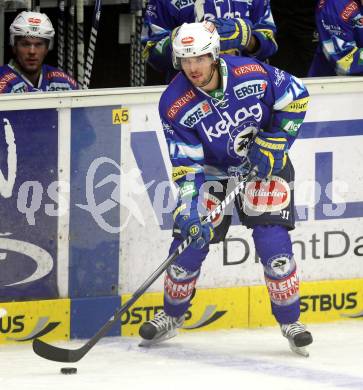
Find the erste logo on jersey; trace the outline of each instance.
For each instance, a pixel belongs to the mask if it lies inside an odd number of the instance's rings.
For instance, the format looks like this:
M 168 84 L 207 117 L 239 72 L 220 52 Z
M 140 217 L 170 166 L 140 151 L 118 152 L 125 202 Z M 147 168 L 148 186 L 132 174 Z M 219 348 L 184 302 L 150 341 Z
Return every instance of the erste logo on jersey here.
M 262 80 L 250 80 L 237 85 L 233 88 L 235 95 L 237 99 L 242 100 L 248 97 L 255 96 L 259 99 L 263 97 L 266 90 L 267 85 L 267 81 L 260 79 Z
M 66 82 L 51 82 L 46 88 L 47 91 L 67 91 L 71 90 L 71 89 L 70 85 Z
M 246 64 L 248 65 L 243 65 L 232 69 L 234 75 L 238 77 L 252 73 L 258 73 L 267 74 L 267 71 L 259 64 Z
M 187 91 L 186 90 L 185 94 L 176 99 L 172 104 L 167 113 L 167 116 L 171 119 L 173 119 L 182 107 L 183 107 L 196 97 L 195 93 L 194 93 L 193 89 L 191 89 Z
M 193 0 L 172 0 L 171 4 L 178 10 L 180 10 L 187 7 L 187 6 L 192 5 L 194 4 Z
M 11 93 L 21 93 L 28 92 L 29 89 L 27 84 L 23 81 L 21 81 L 13 86 L 11 90 Z
M 358 11 L 359 8 L 355 1 L 351 1 L 343 10 L 340 15 L 343 21 L 348 22 L 350 18 L 353 14 L 354 12 Z
M 209 104 L 207 100 L 204 100 L 190 110 L 186 112 L 186 113 L 181 119 L 180 123 L 185 126 L 189 128 L 191 128 L 198 123 L 204 118 L 211 114 L 212 112 L 211 106 Z

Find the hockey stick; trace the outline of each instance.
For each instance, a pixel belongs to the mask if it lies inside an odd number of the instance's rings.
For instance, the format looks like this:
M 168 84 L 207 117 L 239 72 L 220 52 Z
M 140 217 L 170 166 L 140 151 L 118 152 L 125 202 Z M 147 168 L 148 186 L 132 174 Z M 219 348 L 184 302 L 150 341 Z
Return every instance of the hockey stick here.
M 133 86 L 143 86 L 145 83 L 145 60 L 142 54 L 143 50 L 141 42 L 142 36 L 143 24 L 143 20 L 144 0 L 131 0 L 130 5 L 130 10 L 133 20 L 132 25 L 132 29 L 130 37 L 130 85 Z
M 101 338 L 105 336 L 112 327 L 130 307 L 134 304 L 171 264 L 175 261 L 178 256 L 186 250 L 191 243 L 192 239 L 188 236 L 176 249 L 149 277 L 135 292 L 129 300 L 117 310 L 113 315 L 98 331 L 89 341 L 80 348 L 71 350 L 58 347 L 48 344 L 37 338 L 33 340 L 33 349 L 36 354 L 46 359 L 59 362 L 76 362 L 80 360 Z M 237 185 L 214 210 L 210 212 L 203 222 L 211 222 L 217 216 L 223 213 L 227 206 L 233 202 L 239 193 L 243 192 L 246 182 L 250 181 L 255 176 L 257 172 L 253 169 L 249 175 L 243 178 Z
M 64 70 L 65 60 L 65 0 L 58 0 L 58 54 L 57 63 L 58 67 L 62 70 Z
M 74 43 L 74 36 L 75 38 L 74 32 L 75 26 L 74 28 L 75 20 L 75 0 L 68 0 L 68 9 L 67 40 L 67 72 L 69 76 L 73 77 L 74 75 L 74 53 L 75 55 L 74 48 L 75 48 Z
M 85 67 L 83 84 L 82 89 L 88 89 L 90 82 L 92 70 L 95 51 L 96 42 L 97 38 L 99 23 L 101 12 L 101 0 L 95 0 L 95 6 L 93 16 L 92 25 L 89 42 Z
M 135 55 L 136 49 L 136 14 L 138 7 L 139 1 L 137 0 L 131 0 L 130 3 L 130 10 L 132 21 L 131 25 L 130 42 L 130 86 L 136 86 L 136 84 L 135 80 L 137 72 L 136 63 L 136 53 Z
M 202 22 L 204 19 L 205 14 L 204 11 L 204 6 L 205 0 L 195 0 L 194 4 L 194 8 L 195 22 Z
M 77 10 L 76 14 L 77 28 L 77 80 L 79 85 L 82 86 L 84 78 L 84 0 L 77 0 Z
M 36 12 L 40 12 L 40 0 L 32 0 L 32 4 L 31 7 L 32 11 Z

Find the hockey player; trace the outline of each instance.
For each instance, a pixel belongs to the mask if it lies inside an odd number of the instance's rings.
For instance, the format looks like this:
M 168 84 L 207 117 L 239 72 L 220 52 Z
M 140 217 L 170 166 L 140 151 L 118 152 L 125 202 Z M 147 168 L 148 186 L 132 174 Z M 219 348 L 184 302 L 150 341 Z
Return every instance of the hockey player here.
M 265 60 L 277 51 L 277 45 L 274 37 L 276 30 L 273 18 L 271 13 L 269 0 L 253 0 L 249 1 L 229 0 L 224 1 L 206 0 L 179 0 L 175 1 L 167 0 L 149 0 L 146 10 L 142 40 L 145 45 L 144 55 L 148 62 L 153 68 L 166 74 L 166 81 L 169 82 L 176 73 L 172 65 L 171 52 L 171 35 L 173 30 L 184 23 L 199 22 L 203 20 L 213 20 L 221 38 L 221 50 L 226 53 L 255 57 L 261 60 Z
M 12 47 L 14 58 L 6 65 L 0 67 L 0 93 L 16 93 L 42 91 L 64 91 L 78 89 L 76 81 L 62 71 L 56 68 L 43 63 L 48 51 L 52 49 L 54 37 L 55 33 L 51 22 L 45 13 L 22 11 L 14 20 L 10 27 L 10 44 Z
M 358 75 L 363 75 L 363 1 L 357 0 L 320 0 L 316 8 L 316 23 L 319 36 L 319 44 L 317 49 L 308 76 Z
M 190 305 L 202 264 L 208 253 L 210 244 L 224 240 L 231 221 L 231 215 L 225 215 L 215 228 L 211 223 L 202 224 L 200 218 L 201 204 L 207 190 L 215 197 L 223 200 L 228 184 L 228 172 L 238 171 L 247 174 L 251 166 L 257 169 L 258 180 L 250 182 L 247 199 L 242 206 L 237 202 L 241 222 L 253 231 L 254 244 L 263 266 L 273 314 L 280 325 L 283 335 L 288 338 L 292 349 L 305 354 L 304 347 L 312 342 L 312 336 L 300 321 L 299 284 L 296 266 L 292 251 L 292 245 L 288 231 L 294 228 L 294 209 L 293 192 L 294 170 L 288 156 L 288 151 L 295 139 L 305 115 L 308 102 L 308 93 L 301 80 L 283 71 L 248 57 L 220 55 L 219 34 L 211 21 L 200 23 L 183 24 L 176 32 L 173 42 L 173 61 L 175 68 L 182 70 L 172 81 L 161 97 L 159 111 L 169 149 L 172 166 L 172 178 L 179 188 L 179 200 L 173 215 L 175 223 L 170 253 L 188 236 L 192 236 L 192 243 L 166 271 L 164 286 L 164 310 L 157 313 L 154 319 L 144 323 L 139 330 L 144 345 L 151 344 L 173 337 L 184 322 L 184 316 Z M 263 188 L 268 189 L 268 203 Z M 280 191 L 273 191 L 275 186 L 279 186 Z M 214 180 L 212 187 L 207 180 Z

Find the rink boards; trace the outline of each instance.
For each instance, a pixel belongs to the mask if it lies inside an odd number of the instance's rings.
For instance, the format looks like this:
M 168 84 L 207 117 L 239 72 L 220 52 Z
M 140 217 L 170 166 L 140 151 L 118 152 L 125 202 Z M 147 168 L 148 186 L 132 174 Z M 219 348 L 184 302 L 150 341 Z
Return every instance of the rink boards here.
M 47 341 L 68 340 L 72 338 L 90 338 L 111 316 L 115 306 L 119 307 L 129 299 L 131 295 L 125 294 L 115 300 L 110 298 L 95 299 L 91 298 L 84 302 L 79 299 L 65 299 L 7 303 L 0 304 L 0 343 L 30 342 L 34 337 L 40 337 Z M 199 289 L 194 299 L 193 304 L 186 314 L 186 319 L 182 331 L 188 332 L 227 329 L 252 328 L 277 325 L 270 311 L 268 294 L 265 286 L 251 286 L 245 287 L 206 289 Z M 315 323 L 357 319 L 363 321 L 363 279 L 350 280 L 307 282 L 301 284 L 301 320 L 306 323 Z M 109 335 L 138 336 L 138 330 L 142 322 L 151 318 L 162 308 L 163 302 L 162 292 L 145 293 L 122 317 L 121 320 Z
M 175 192 L 169 183 L 170 163 L 157 112 L 157 105 L 163 87 L 83 91 L 44 95 L 0 96 L 0 199 L 1 203 L 0 234 L 0 295 L 11 315 L 0 319 L 0 342 L 13 339 L 30 339 L 40 332 L 51 339 L 90 337 L 125 299 L 147 279 L 167 256 L 172 223 L 170 213 L 174 206 Z M 297 225 L 292 234 L 294 252 L 302 280 L 302 311 L 309 321 L 333 320 L 345 315 L 358 315 L 362 310 L 359 290 L 339 292 L 339 286 L 356 286 L 363 277 L 363 233 L 362 229 L 363 205 L 363 172 L 360 167 L 363 142 L 363 81 L 359 78 L 327 81 L 307 80 L 311 101 L 302 132 L 290 153 L 296 169 L 295 200 Z M 262 326 L 271 323 L 264 286 L 263 271 L 254 250 L 251 234 L 234 219 L 225 242 L 212 247 L 199 281 L 198 297 L 186 325 L 193 330 L 226 327 Z M 146 294 L 122 320 L 122 334 L 132 334 L 148 313 L 154 310 L 153 299 L 161 300 L 162 277 L 149 288 L 150 296 Z M 19 307 L 5 301 L 23 301 Z M 120 334 L 121 325 L 114 328 L 112 334 Z
M 265 286 L 246 287 L 198 290 L 191 307 L 186 314 L 186 320 L 183 327 L 185 331 L 200 331 L 235 328 L 253 328 L 267 326 L 275 326 L 276 322 L 271 313 L 268 294 Z M 327 322 L 345 319 L 363 318 L 363 279 L 356 280 L 313 282 L 301 283 L 301 321 L 308 323 Z M 138 334 L 138 329 L 141 323 L 146 320 L 162 307 L 163 302 L 162 293 L 150 293 L 142 297 L 138 302 L 123 318 L 122 335 L 133 336 Z

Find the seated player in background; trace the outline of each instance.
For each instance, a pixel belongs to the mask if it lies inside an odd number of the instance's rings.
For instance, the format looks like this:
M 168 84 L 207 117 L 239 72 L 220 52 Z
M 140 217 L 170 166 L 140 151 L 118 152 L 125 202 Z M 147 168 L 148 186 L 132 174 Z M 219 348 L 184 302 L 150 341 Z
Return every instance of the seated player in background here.
M 318 77 L 340 75 L 363 75 L 363 1 L 359 0 L 320 0 L 317 5 L 316 10 L 316 24 L 319 36 L 319 44 L 317 49 L 308 74 L 311 77 Z
M 43 13 L 22 11 L 14 20 L 10 27 L 10 45 L 12 46 L 13 58 L 7 65 L 0 67 L 0 93 L 15 93 L 45 91 L 65 91 L 78 89 L 77 82 L 61 70 L 43 63 L 48 52 L 53 46 L 55 32 L 51 22 L 47 15 Z
M 190 235 L 193 242 L 166 271 L 164 286 L 164 310 L 157 313 L 154 319 L 146 322 L 139 328 L 144 346 L 162 341 L 176 335 L 176 330 L 182 326 L 193 296 L 202 265 L 209 251 L 209 244 L 223 241 L 231 224 L 231 215 L 225 214 L 217 226 L 202 223 L 200 218 L 208 194 L 222 201 L 235 185 L 230 175 L 237 172 L 246 175 L 257 169 L 258 180 L 247 183 L 246 197 L 240 198 L 236 205 L 242 225 L 252 230 L 255 247 L 264 270 L 265 279 L 271 302 L 272 312 L 294 351 L 306 355 L 304 347 L 312 343 L 312 337 L 300 320 L 299 280 L 289 230 L 294 229 L 294 168 L 287 154 L 294 141 L 305 116 L 309 95 L 301 80 L 283 71 L 248 57 L 220 55 L 220 38 L 214 23 L 210 22 L 183 24 L 175 33 L 173 41 L 173 62 L 176 69 L 181 70 L 164 92 L 159 102 L 159 112 L 169 150 L 172 167 L 172 177 L 179 189 L 178 203 L 173 215 L 174 220 L 173 239 L 170 249 L 170 254 Z M 286 193 L 283 201 L 280 193 Z

